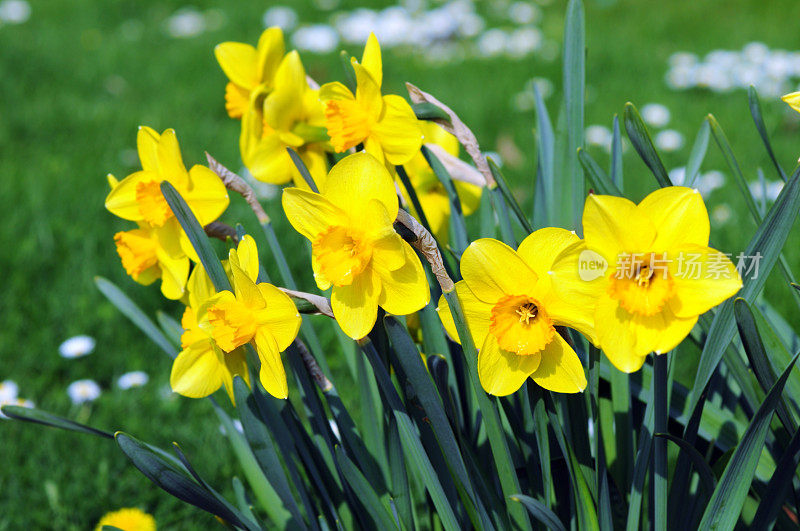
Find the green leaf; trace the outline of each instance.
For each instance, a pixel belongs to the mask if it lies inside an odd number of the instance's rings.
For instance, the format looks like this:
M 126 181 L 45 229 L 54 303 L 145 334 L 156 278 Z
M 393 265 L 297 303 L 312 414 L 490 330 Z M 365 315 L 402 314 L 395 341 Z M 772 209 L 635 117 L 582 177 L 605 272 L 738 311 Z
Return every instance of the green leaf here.
M 654 175 L 660 187 L 672 186 L 672 184 L 661 160 L 654 146 L 649 133 L 637 109 L 632 103 L 628 102 L 625 106 L 624 113 L 624 119 L 625 127 L 632 144 L 639 155 Z
M 663 439 L 653 440 L 654 452 L 653 482 L 654 486 L 654 528 L 666 531 L 667 527 L 667 500 L 668 496 L 667 483 L 668 475 L 667 464 L 667 441 Z M 668 392 L 668 364 L 667 353 L 654 356 L 653 379 L 654 401 L 654 431 L 658 433 L 666 433 L 668 428 L 669 401 Z
M 710 127 L 708 121 L 703 121 L 697 135 L 688 160 L 683 185 L 691 188 L 699 174 L 699 171 L 706 154 L 709 141 L 710 131 Z
M 793 478 L 800 462 L 800 429 L 794 433 L 784 453 L 776 467 L 775 472 L 769 481 L 753 520 L 753 529 L 771 529 L 775 522 L 782 507 L 791 491 Z
M 461 528 L 433 467 L 420 442 L 419 437 L 411 420 L 405 412 L 395 409 L 393 413 L 396 420 L 401 443 L 407 462 L 425 485 L 430 495 L 444 529 L 457 531 Z
M 209 240 L 194 214 L 172 184 L 167 181 L 162 181 L 161 190 L 167 202 L 187 236 L 217 291 L 233 291 L 230 282 L 225 273 L 219 258 L 211 247 Z
M 566 529 L 554 512 L 537 499 L 521 494 L 516 494 L 510 497 L 512 500 L 520 502 L 527 508 L 529 513 L 538 521 L 544 525 L 547 529 L 555 531 L 566 531 Z
M 654 436 L 657 438 L 663 438 L 672 442 L 679 446 L 690 459 L 699 475 L 701 484 L 706 491 L 710 494 L 713 492 L 716 486 L 716 480 L 712 471 L 705 459 L 694 446 L 683 439 L 667 433 L 656 432 Z M 686 489 L 686 483 L 677 485 L 681 489 Z
M 36 408 L 11 405 L 5 405 L 0 408 L 3 414 L 10 418 L 17 420 L 39 424 L 51 427 L 113 439 L 114 435 L 109 432 L 81 424 Z
M 800 210 L 800 167 L 795 172 L 769 211 L 744 252 L 744 256 L 755 256 L 759 252 L 761 256 L 758 275 L 745 278 L 739 296 L 747 300 L 752 300 L 761 290 L 777 260 L 791 228 Z M 697 373 L 692 391 L 690 409 L 692 409 L 702 391 L 706 386 L 735 333 L 735 324 L 733 306 L 733 301 L 729 299 L 720 306 L 712 322 L 701 356 Z
M 412 108 L 418 120 L 444 120 L 450 123 L 450 117 L 445 111 L 438 106 L 430 102 L 423 102 L 412 104 Z
M 319 190 L 314 180 L 304 162 L 294 149 L 287 147 L 286 149 L 293 163 L 304 180 L 312 191 L 319 194 Z
M 651 386 L 647 397 L 644 418 L 641 425 L 636 459 L 633 471 L 632 485 L 630 492 L 626 530 L 635 531 L 640 528 L 641 508 L 646 476 L 652 447 L 652 435 L 654 431 L 654 386 Z
M 502 173 L 497 165 L 492 158 L 487 158 L 487 161 L 493 176 L 506 202 L 511 208 L 515 215 L 515 216 L 528 235 L 534 230 L 519 204 L 514 197 Z
M 398 529 L 398 526 L 387 507 L 383 503 L 373 488 L 358 468 L 352 462 L 347 456 L 342 448 L 337 445 L 335 449 L 335 457 L 345 479 L 356 495 L 357 499 L 361 502 L 377 525 L 379 529 Z
M 142 310 L 123 292 L 114 284 L 108 280 L 102 277 L 95 277 L 95 284 L 104 296 L 124 315 L 131 321 L 150 339 L 172 358 L 177 357 L 177 351 L 175 347 L 164 334 Z
M 761 220 L 761 215 L 750 191 L 748 185 L 737 160 L 722 128 L 713 115 L 709 114 L 706 119 L 710 125 L 713 135 L 720 149 L 734 176 L 738 188 L 744 198 L 748 208 L 756 221 Z
M 565 227 L 577 226 L 585 197 L 584 181 L 580 171 L 577 156 L 577 149 L 583 145 L 585 88 L 585 28 L 583 3 L 579 0 L 570 0 L 567 6 L 565 26 L 563 55 L 564 59 L 563 75 L 564 89 L 564 107 L 567 138 L 566 145 L 565 173 L 559 177 L 562 183 L 567 183 L 559 190 L 559 194 L 566 197 L 568 208 L 563 214 L 562 219 Z
M 611 157 L 609 173 L 612 182 L 620 191 L 623 190 L 623 166 L 622 157 L 623 151 L 619 123 L 619 118 L 615 113 L 613 120 L 613 127 L 612 142 Z
M 578 148 L 578 158 L 583 168 L 585 177 L 589 180 L 591 186 L 596 193 L 606 195 L 622 196 L 622 192 L 617 187 L 614 183 L 605 173 L 586 150 Z
M 401 522 L 407 529 L 416 529 L 415 522 L 416 518 L 407 470 L 397 425 L 395 419 L 390 419 L 387 436 L 387 450 L 390 473 L 391 492 Z
M 761 106 L 756 89 L 751 85 L 748 89 L 748 102 L 753 120 L 767 152 L 775 167 L 778 174 L 784 182 L 788 179 L 786 174 L 778 161 L 771 145 L 761 111 Z
M 554 224 L 552 209 L 555 205 L 555 176 L 554 164 L 555 150 L 554 146 L 555 142 L 552 123 L 538 87 L 534 85 L 533 89 L 536 103 L 537 127 L 537 168 L 534 204 L 535 208 L 534 217 L 537 226 L 549 226 Z
M 461 202 L 453 181 L 449 173 L 441 162 L 432 151 L 423 145 L 421 151 L 428 164 L 445 189 L 448 195 L 450 203 L 450 226 L 451 238 L 454 243 L 454 249 L 459 254 L 463 253 L 469 243 Z
M 249 446 L 265 477 L 273 487 L 283 505 L 291 514 L 294 519 L 292 523 L 293 527 L 306 528 L 300 512 L 270 435 L 264 423 L 260 420 L 255 400 L 244 380 L 238 374 L 234 379 L 234 390 L 237 406 L 245 437 Z M 308 517 L 313 518 L 313 514 Z
M 163 332 L 173 345 L 180 346 L 180 338 L 184 331 L 179 321 L 178 321 L 168 314 L 161 310 L 156 310 L 156 318 Z
M 223 499 L 216 496 L 195 480 L 184 466 L 175 460 L 169 460 L 165 458 L 165 452 L 150 446 L 122 432 L 118 432 L 115 436 L 116 441 L 123 452 L 139 470 L 155 484 L 170 494 L 183 501 L 213 514 L 243 529 L 254 531 L 261 529 L 257 524 L 245 518 L 229 503 Z
M 764 401 L 758 409 L 729 462 L 705 510 L 699 529 L 720 529 L 731 530 L 735 527 L 748 493 L 769 429 L 771 419 L 780 399 L 782 391 L 799 354 L 797 354 L 767 395 Z
M 518 247 L 517 246 L 511 225 L 508 211 L 508 207 L 506 203 L 499 186 L 489 190 L 489 194 L 492 206 L 496 214 L 500 226 L 501 240 L 508 245 L 514 248 Z

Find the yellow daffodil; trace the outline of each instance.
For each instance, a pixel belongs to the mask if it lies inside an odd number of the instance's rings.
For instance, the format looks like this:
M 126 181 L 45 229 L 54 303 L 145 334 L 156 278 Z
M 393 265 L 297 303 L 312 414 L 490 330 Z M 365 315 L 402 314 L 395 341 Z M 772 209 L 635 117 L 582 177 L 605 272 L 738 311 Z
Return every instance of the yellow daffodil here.
M 355 71 L 357 87 L 355 96 L 343 83 L 336 82 L 323 85 L 320 91 L 320 98 L 325 106 L 326 126 L 334 148 L 338 152 L 344 152 L 362 143 L 366 151 L 376 157 L 380 162 L 392 165 L 402 165 L 409 161 L 420 149 L 422 134 L 418 121 L 410 105 L 398 95 L 381 96 L 382 74 L 382 62 L 379 44 L 373 33 L 368 39 L 360 64 L 353 57 L 352 64 Z
M 156 531 L 156 522 L 153 516 L 144 512 L 137 508 L 123 508 L 116 511 L 110 512 L 103 516 L 95 528 L 95 531 L 101 531 L 104 526 L 110 526 L 125 531 Z
M 450 217 L 450 201 L 446 190 L 430 167 L 420 151 L 409 162 L 404 165 L 434 236 L 441 242 L 448 242 Z M 460 145 L 456 137 L 432 122 L 423 122 L 422 127 L 425 143 L 441 146 L 447 154 L 458 157 Z M 473 184 L 454 179 L 453 181 L 462 206 L 462 211 L 465 216 L 473 213 L 479 206 L 482 188 Z M 411 200 L 402 184 L 400 188 L 407 203 L 411 206 Z M 411 210 L 412 215 L 419 218 L 412 205 Z
M 565 249 L 579 240 L 575 234 L 559 228 L 545 228 L 528 235 L 516 251 L 503 243 L 489 238 L 476 240 L 463 253 L 460 266 L 463 279 L 455 285 L 473 341 L 478 348 L 478 372 L 482 386 L 490 395 L 503 396 L 516 392 L 529 377 L 542 387 L 556 392 L 571 393 L 583 391 L 587 383 L 581 362 L 572 348 L 556 330 L 556 326 L 572 327 L 593 338 L 591 311 L 561 298 L 554 292 L 548 272 L 554 259 Z M 458 340 L 456 329 L 447 301 L 442 296 L 437 310 L 448 334 Z
M 248 343 L 253 343 L 261 363 L 259 378 L 266 391 L 278 398 L 285 398 L 289 395 L 287 381 L 280 355 L 296 338 L 301 322 L 300 316 L 294 304 L 288 296 L 277 288 L 267 283 L 257 283 L 259 267 L 257 252 L 254 241 L 246 236 L 236 250 L 230 250 L 229 263 L 233 280 L 233 291 L 222 291 L 212 296 L 202 304 L 199 314 L 199 326 L 211 335 L 217 346 L 229 355 Z
M 592 195 L 587 199 L 583 215 L 584 242 L 564 252 L 553 268 L 554 284 L 564 297 L 593 308 L 598 344 L 617 368 L 627 373 L 640 369 L 650 351 L 660 355 L 673 349 L 690 333 L 699 316 L 736 293 L 742 284 L 738 270 L 726 255 L 708 247 L 710 229 L 708 212 L 698 191 L 683 187 L 667 187 L 653 192 L 637 205 L 626 199 L 612 196 Z
M 257 93 L 267 94 L 271 91 L 276 71 L 285 53 L 285 48 L 283 32 L 279 27 L 270 27 L 263 32 L 256 48 L 249 44 L 236 42 L 225 42 L 216 46 L 215 55 L 219 64 L 229 80 L 225 92 L 226 108 L 230 118 L 240 119 L 248 109 L 252 98 Z
M 800 92 L 795 92 L 784 95 L 781 99 L 790 106 L 793 110 L 800 112 Z
M 274 77 L 274 88 L 262 101 L 257 99 L 244 114 L 240 139 L 240 148 L 243 162 L 256 179 L 275 184 L 285 184 L 293 179 L 297 187 L 308 187 L 293 163 L 286 148 L 291 147 L 300 155 L 318 186 L 323 182 L 327 168 L 324 147 L 327 143 L 323 110 L 319 98 L 319 90 L 314 90 L 309 86 L 304 68 L 297 52 L 293 51 L 286 55 L 281 62 Z
M 233 377 L 239 374 L 249 385 L 250 380 L 246 362 L 246 354 L 242 347 L 226 353 L 217 346 L 212 335 L 198 323 L 198 314 L 201 308 L 216 292 L 204 268 L 199 264 L 193 271 L 187 284 L 188 296 L 188 305 L 183 314 L 181 325 L 184 331 L 181 337 L 182 350 L 173 362 L 170 378 L 170 384 L 174 392 L 192 398 L 201 398 L 216 392 L 223 384 L 230 398 L 234 403 L 233 386 Z M 245 235 L 238 248 L 239 255 L 256 246 L 250 237 Z M 224 262 L 225 268 L 229 269 L 228 262 Z
M 173 234 L 181 228 L 171 226 L 178 223 L 174 219 L 165 230 L 163 227 L 150 227 L 142 222 L 138 229 L 118 232 L 114 236 L 117 252 L 127 273 L 138 283 L 148 285 L 161 278 L 161 291 L 166 298 L 176 300 L 182 298 L 189 273 L 190 261 L 179 241 Z
M 197 218 L 201 225 L 205 225 L 215 220 L 222 214 L 229 204 L 229 198 L 224 185 L 217 175 L 207 167 L 195 165 L 188 172 L 184 165 L 174 130 L 168 129 L 160 135 L 151 128 L 141 126 L 137 136 L 137 147 L 143 170 L 133 173 L 115 185 L 107 196 L 105 206 L 112 213 L 123 219 L 145 223 L 154 227 L 162 227 L 175 218 L 161 192 L 159 184 L 163 181 L 169 181 L 181 195 Z
M 419 259 L 411 247 L 395 232 L 393 225 L 399 206 L 394 184 L 388 170 L 374 157 L 367 153 L 358 153 L 344 158 L 331 169 L 320 194 L 296 188 L 285 189 L 282 199 L 283 207 L 292 226 L 312 242 L 312 266 L 317 285 L 322 291 L 333 286 L 331 301 L 333 313 L 344 332 L 356 340 L 366 336 L 375 324 L 378 306 L 395 315 L 406 315 L 421 309 L 430 299 L 426 276 Z

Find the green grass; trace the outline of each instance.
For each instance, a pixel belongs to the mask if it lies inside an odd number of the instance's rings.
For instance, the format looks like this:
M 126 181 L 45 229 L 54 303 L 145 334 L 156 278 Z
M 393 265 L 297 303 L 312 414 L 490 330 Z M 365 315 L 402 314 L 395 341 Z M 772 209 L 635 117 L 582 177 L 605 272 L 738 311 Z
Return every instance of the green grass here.
M 169 360 L 133 328 L 94 288 L 93 276 L 104 275 L 119 285 L 150 314 L 162 308 L 178 318 L 181 305 L 163 301 L 156 287 L 143 288 L 126 277 L 113 247 L 112 235 L 131 226 L 103 210 L 106 172 L 122 177 L 136 169 L 135 138 L 137 125 L 176 129 L 187 164 L 201 163 L 204 149 L 233 169 L 238 169 L 238 123 L 226 118 L 222 100 L 225 80 L 213 57 L 213 45 L 224 40 L 255 42 L 261 30 L 262 3 L 225 4 L 226 23 L 219 29 L 185 40 L 169 39 L 162 31 L 163 20 L 182 5 L 178 2 L 81 1 L 34 3 L 32 18 L 22 26 L 0 26 L 0 92 L 3 104 L 0 108 L 0 171 L 5 209 L 0 231 L 0 268 L 3 283 L 0 298 L 0 379 L 11 378 L 19 383 L 22 395 L 47 410 L 111 430 L 120 429 L 164 447 L 177 440 L 201 473 L 223 492 L 231 493 L 230 478 L 238 471 L 208 402 L 177 398 L 163 399 L 161 389 L 168 384 Z M 682 49 L 703 54 L 715 48 L 737 49 L 753 39 L 788 49 L 797 44 L 796 24 L 800 8 L 793 0 L 759 2 L 740 0 L 699 2 L 686 0 L 657 4 L 629 0 L 602 7 L 610 2 L 587 1 L 587 123 L 609 124 L 626 102 L 667 104 L 673 116 L 670 126 L 684 134 L 688 144 L 680 152 L 663 156 L 668 169 L 685 163 L 695 134 L 706 113 L 712 112 L 724 127 L 746 176 L 753 178 L 759 165 L 771 179 L 775 176 L 750 119 L 744 90 L 721 96 L 700 90 L 672 92 L 663 81 L 669 55 Z M 134 504 L 154 513 L 162 529 L 209 527 L 212 519 L 159 491 L 132 468 L 112 442 L 11 422 L 0 422 L 0 528 L 87 529 L 107 511 Z M 558 89 L 547 103 L 554 118 L 559 104 L 560 63 L 537 60 L 473 60 L 434 68 L 419 61 L 387 53 L 384 61 L 386 89 L 400 94 L 407 79 L 450 105 L 475 131 L 484 149 L 496 149 L 500 139 L 511 139 L 521 152 L 521 160 L 504 168 L 518 197 L 529 202 L 534 164 L 534 112 L 515 112 L 510 100 L 534 75 L 550 78 Z M 764 113 L 779 158 L 789 171 L 797 160 L 800 118 L 778 101 L 763 101 Z M 729 187 L 712 195 L 710 205 L 728 202 L 736 214 L 729 226 L 712 230 L 713 245 L 734 254 L 744 248 L 755 227 L 729 178 Z M 627 195 L 640 200 L 656 183 L 631 149 L 624 158 Z M 73 408 L 65 392 L 66 384 L 80 378 L 95 378 L 106 391 L 92 406 Z M 85 359 L 63 360 L 56 351 L 61 340 L 82 332 L 97 338 L 97 350 Z M 343 78 L 338 58 L 303 56 L 309 72 L 318 82 Z M 765 295 L 792 323 L 799 314 L 779 278 L 772 278 Z M 286 223 L 277 200 L 265 205 L 288 249 L 298 248 L 303 241 Z M 565 2 L 557 1 L 545 9 L 542 27 L 548 37 L 560 40 Z M 137 368 L 149 372 L 152 380 L 145 388 L 122 392 L 113 387 L 118 375 Z M 254 218 L 239 200 L 222 219 L 258 229 Z M 302 288 L 313 291 L 310 273 L 302 253 L 289 253 Z M 704 169 L 727 170 L 712 139 Z M 142 38 L 130 41 L 121 29 L 131 18 L 141 22 Z M 788 262 L 795 265 L 800 257 L 796 236 L 786 248 Z M 318 21 L 326 17 L 308 9 L 303 20 Z M 345 372 L 340 358 L 329 359 L 337 374 Z M 202 9 L 213 7 L 211 2 L 193 2 Z M 605 165 L 607 156 L 592 152 Z M 273 264 L 266 268 L 277 278 Z

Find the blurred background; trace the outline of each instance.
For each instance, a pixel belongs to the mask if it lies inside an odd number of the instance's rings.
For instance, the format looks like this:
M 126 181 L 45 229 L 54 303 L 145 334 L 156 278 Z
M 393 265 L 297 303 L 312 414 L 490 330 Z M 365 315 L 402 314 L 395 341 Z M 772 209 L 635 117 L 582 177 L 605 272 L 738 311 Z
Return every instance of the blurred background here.
M 198 469 L 220 491 L 230 495 L 235 466 L 210 404 L 173 395 L 168 387 L 170 360 L 118 313 L 95 288 L 93 278 L 101 274 L 119 285 L 152 316 L 159 309 L 179 319 L 183 307 L 162 298 L 157 286 L 141 287 L 125 275 L 113 244 L 113 233 L 132 227 L 104 210 L 107 172 L 121 178 L 140 168 L 135 145 L 137 125 L 176 129 L 187 166 L 203 162 L 206 149 L 230 169 L 239 170 L 238 121 L 229 120 L 224 109 L 225 78 L 212 55 L 215 44 L 229 40 L 255 43 L 264 27 L 277 24 L 285 29 L 288 49 L 299 49 L 309 74 L 319 82 L 344 79 L 338 53 L 342 48 L 359 57 L 369 31 L 375 31 L 384 49 L 384 91 L 405 95 L 403 83 L 408 80 L 450 105 L 475 132 L 483 148 L 497 154 L 518 198 L 530 207 L 535 163 L 535 119 L 532 87 L 537 84 L 555 121 L 561 101 L 561 42 L 566 1 L 456 0 L 357 1 L 353 0 L 301 0 L 270 2 L 88 1 L 0 0 L 0 178 L 5 217 L 0 225 L 0 401 L 28 400 L 45 409 L 108 430 L 122 430 L 164 447 L 177 440 Z M 760 92 L 766 122 L 779 160 L 788 170 L 800 156 L 800 116 L 778 99 L 800 84 L 800 4 L 795 0 L 675 0 L 658 4 L 629 0 L 585 0 L 587 37 L 586 145 L 598 162 L 607 166 L 613 116 L 630 100 L 636 104 L 650 128 L 674 182 L 678 183 L 699 127 L 708 112 L 721 123 L 760 204 L 768 207 L 781 186 L 749 116 L 746 88 L 752 83 Z M 212 518 L 159 491 L 130 466 L 112 442 L 0 419 L 0 528 L 90 529 L 106 511 L 134 505 L 154 514 L 160 528 L 187 529 L 213 525 Z M 755 227 L 712 138 L 697 186 L 706 198 L 712 220 L 714 247 L 735 254 L 743 250 Z M 657 185 L 629 145 L 624 157 L 625 193 L 637 201 Z M 301 244 L 301 238 L 287 227 L 274 186 L 258 189 L 288 249 Z M 799 312 L 779 279 L 770 279 L 765 296 L 793 324 Z M 222 220 L 254 227 L 255 218 L 236 197 Z M 309 267 L 301 253 L 293 267 L 306 290 L 314 291 Z M 791 265 L 800 258 L 795 234 L 785 252 Z M 341 361 L 332 355 L 329 364 L 346 381 Z

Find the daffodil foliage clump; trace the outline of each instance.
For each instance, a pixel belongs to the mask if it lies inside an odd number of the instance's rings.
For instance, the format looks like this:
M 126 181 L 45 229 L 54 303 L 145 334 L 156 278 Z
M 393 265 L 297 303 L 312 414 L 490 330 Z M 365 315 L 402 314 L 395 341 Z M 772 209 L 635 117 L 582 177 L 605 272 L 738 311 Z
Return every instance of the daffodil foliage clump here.
M 98 288 L 173 360 L 171 390 L 187 398 L 209 398 L 241 468 L 231 487 L 204 482 L 180 447 L 160 449 L 121 432 L 113 433 L 29 408 L 4 406 L 5 415 L 113 439 L 134 465 L 163 490 L 239 529 L 669 529 L 797 526 L 800 379 L 790 347 L 799 343 L 793 329 L 760 294 L 768 276 L 779 277 L 787 296 L 797 298 L 792 267 L 780 253 L 800 208 L 800 170 L 786 174 L 773 154 L 755 90 L 750 92 L 754 142 L 762 142 L 785 186 L 768 211 L 755 203 L 719 123 L 710 115 L 703 123 L 687 166 L 686 187 L 673 186 L 635 106 L 625 106 L 623 125 L 631 144 L 653 175 L 653 190 L 637 203 L 625 197 L 619 124 L 616 117 L 610 171 L 604 170 L 582 147 L 584 87 L 584 21 L 580 0 L 568 5 L 564 50 L 564 98 L 556 129 L 538 95 L 533 216 L 517 203 L 495 161 L 483 157 L 476 137 L 448 106 L 409 82 L 408 97 L 385 93 L 380 42 L 371 35 L 360 58 L 346 58 L 343 82 L 309 79 L 298 52 L 287 50 L 280 28 L 267 28 L 256 45 L 228 41 L 215 47 L 216 58 L 228 78 L 223 101 L 230 118 L 241 121 L 240 157 L 253 179 L 284 186 L 280 199 L 283 215 L 297 234 L 278 234 L 248 182 L 212 157 L 187 169 L 175 131 L 141 127 L 135 137 L 142 169 L 121 179 L 108 175 L 107 211 L 132 224 L 112 237 L 125 271 L 140 285 L 157 284 L 165 297 L 186 305 L 181 316 L 149 318 L 116 286 L 99 277 Z M 704 200 L 692 187 L 712 137 L 731 167 L 757 230 L 744 250 L 716 249 Z M 260 225 L 231 224 L 225 213 L 232 195 L 243 196 Z M 342 356 L 350 376 L 330 372 L 328 361 Z M 290 271 L 287 254 L 306 267 Z M 317 285 L 313 293 L 298 291 L 298 285 Z M 799 95 L 784 98 L 798 109 Z

